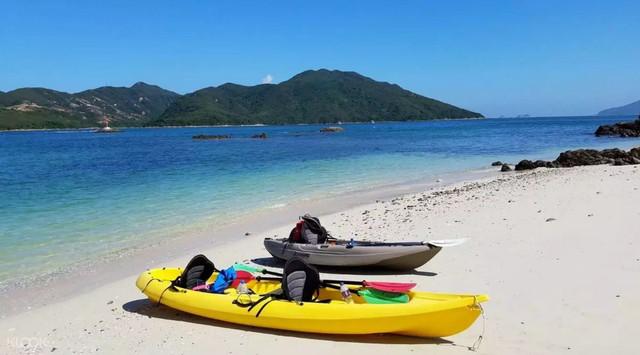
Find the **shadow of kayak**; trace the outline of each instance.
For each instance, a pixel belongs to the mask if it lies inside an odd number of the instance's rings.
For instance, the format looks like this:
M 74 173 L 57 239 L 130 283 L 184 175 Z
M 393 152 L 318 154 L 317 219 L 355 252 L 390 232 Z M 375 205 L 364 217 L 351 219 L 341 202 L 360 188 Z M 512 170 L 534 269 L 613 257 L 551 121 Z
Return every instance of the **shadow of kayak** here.
M 454 345 L 453 342 L 440 338 L 423 338 L 391 334 L 351 335 L 316 334 L 255 327 L 236 324 L 202 317 L 179 311 L 165 306 L 152 303 L 149 299 L 145 298 L 128 302 L 122 305 L 122 309 L 127 312 L 139 314 L 151 318 L 156 318 L 180 322 L 187 322 L 196 324 L 207 325 L 242 331 L 250 331 L 279 336 L 331 341 L 336 342 L 368 343 L 377 344 L 385 344 L 389 345 L 398 344 L 406 345 L 417 344 Z

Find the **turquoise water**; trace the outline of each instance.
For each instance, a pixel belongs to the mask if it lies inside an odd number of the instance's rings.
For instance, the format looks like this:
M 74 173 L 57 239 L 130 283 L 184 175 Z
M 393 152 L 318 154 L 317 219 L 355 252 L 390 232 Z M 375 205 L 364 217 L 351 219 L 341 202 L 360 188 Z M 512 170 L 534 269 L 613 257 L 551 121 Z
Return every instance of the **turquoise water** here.
M 615 122 L 620 118 L 576 117 L 470 120 L 344 125 L 345 132 L 337 134 L 320 134 L 318 126 L 215 127 L 206 128 L 129 129 L 117 134 L 96 134 L 86 131 L 3 132 L 0 138 L 0 282 L 9 280 L 9 273 L 17 268 L 23 273 L 51 271 L 83 260 L 141 244 L 147 241 L 173 237 L 191 228 L 209 228 L 229 219 L 260 209 L 281 206 L 293 200 L 319 198 L 369 187 L 420 179 L 432 179 L 443 173 L 486 167 L 492 160 L 515 161 L 525 158 L 553 158 L 562 150 L 584 147 L 627 147 L 640 144 L 639 140 L 594 137 L 592 133 L 600 124 Z M 220 141 L 194 141 L 190 137 L 197 134 L 231 134 L 235 139 Z M 251 135 L 265 131 L 270 138 L 264 140 L 248 139 Z

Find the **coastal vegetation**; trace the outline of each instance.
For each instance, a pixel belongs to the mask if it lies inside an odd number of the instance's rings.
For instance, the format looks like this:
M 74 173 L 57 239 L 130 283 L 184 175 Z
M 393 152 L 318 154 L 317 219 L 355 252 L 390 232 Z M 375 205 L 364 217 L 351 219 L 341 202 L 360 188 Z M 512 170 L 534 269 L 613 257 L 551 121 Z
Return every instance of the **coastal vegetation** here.
M 269 124 L 320 123 L 350 122 L 424 120 L 451 118 L 482 118 L 481 114 L 467 110 L 405 90 L 398 85 L 377 81 L 354 72 L 321 69 L 305 71 L 282 83 L 246 86 L 229 83 L 214 87 L 205 88 L 186 95 L 180 95 L 157 86 L 139 82 L 130 87 L 102 87 L 73 94 L 42 88 L 23 88 L 0 94 L 0 129 L 26 129 L 95 127 L 104 116 L 109 117 L 113 126 L 163 126 Z
M 4 108 L 0 107 L 0 130 L 29 129 L 51 129 L 74 128 L 85 128 L 98 126 L 97 119 L 86 119 L 70 113 L 38 107 L 24 111 L 13 109 Z

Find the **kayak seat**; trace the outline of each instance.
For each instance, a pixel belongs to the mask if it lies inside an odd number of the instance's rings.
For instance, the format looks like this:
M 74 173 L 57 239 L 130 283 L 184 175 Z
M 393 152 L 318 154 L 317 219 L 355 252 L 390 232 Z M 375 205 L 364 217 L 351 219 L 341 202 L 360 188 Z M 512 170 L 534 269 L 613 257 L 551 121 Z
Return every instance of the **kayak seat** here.
M 285 299 L 298 302 L 304 302 L 313 301 L 314 295 L 318 294 L 320 286 L 320 279 L 318 270 L 298 257 L 294 257 L 286 262 L 283 272 L 283 276 L 282 287 Z
M 313 217 L 306 213 L 305 215 L 300 217 L 300 221 L 297 222 L 295 227 L 291 230 L 288 241 L 292 243 L 296 243 L 313 244 L 313 245 L 325 243 L 329 237 L 327 230 L 321 225 L 320 221 L 317 217 Z
M 217 271 L 213 262 L 209 260 L 206 256 L 200 254 L 193 257 L 187 265 L 182 274 L 178 278 L 173 281 L 173 285 L 187 289 L 191 289 L 197 286 L 205 284 L 215 271 Z
M 252 303 L 248 309 L 249 312 L 257 305 L 269 299 L 259 310 L 256 314 L 257 318 L 268 304 L 275 300 L 284 300 L 296 302 L 302 305 L 305 302 L 315 301 L 319 294 L 321 284 L 318 270 L 298 257 L 292 257 L 285 265 L 281 284 L 280 288 L 268 293 L 262 295 L 260 299 Z

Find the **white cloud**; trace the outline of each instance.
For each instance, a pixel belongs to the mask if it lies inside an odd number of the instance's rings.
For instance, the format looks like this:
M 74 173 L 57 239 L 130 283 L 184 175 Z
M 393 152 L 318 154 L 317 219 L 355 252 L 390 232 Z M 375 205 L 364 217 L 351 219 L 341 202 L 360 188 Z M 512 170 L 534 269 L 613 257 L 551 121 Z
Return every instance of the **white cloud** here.
M 267 74 L 262 80 L 262 83 L 265 84 L 271 84 L 273 80 L 273 78 L 271 74 Z

